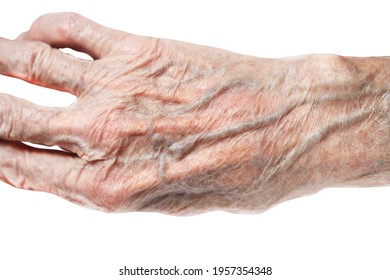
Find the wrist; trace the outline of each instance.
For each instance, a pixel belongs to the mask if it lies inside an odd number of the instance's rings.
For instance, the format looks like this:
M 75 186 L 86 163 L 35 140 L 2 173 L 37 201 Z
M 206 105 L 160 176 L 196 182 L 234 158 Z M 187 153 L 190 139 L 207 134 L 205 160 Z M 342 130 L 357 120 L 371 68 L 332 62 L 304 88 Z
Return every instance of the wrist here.
M 375 181 L 386 173 L 389 155 L 389 127 L 377 122 L 385 120 L 382 108 L 383 92 L 373 90 L 374 86 L 386 86 L 378 80 L 369 80 L 373 75 L 357 68 L 349 58 L 325 55 L 275 60 L 254 60 L 250 64 L 248 56 L 241 59 L 243 63 L 231 68 L 225 80 L 217 82 L 206 89 L 206 93 L 218 92 L 214 97 L 197 107 L 188 107 L 169 117 L 156 128 L 158 134 L 170 126 L 174 132 L 180 127 L 180 131 L 171 134 L 171 142 L 167 145 L 161 168 L 167 185 L 176 184 L 176 190 L 181 186 L 191 193 L 190 186 L 196 194 L 205 193 L 230 207 L 265 208 L 277 202 L 315 190 L 334 185 L 375 184 L 384 182 Z M 241 193 L 240 198 L 234 196 Z
M 294 133 L 297 140 L 293 147 L 297 152 L 296 159 L 290 167 L 290 173 L 297 185 L 306 185 L 322 187 L 337 185 L 377 185 L 388 184 L 389 159 L 390 137 L 387 101 L 390 89 L 389 84 L 390 77 L 388 67 L 389 60 L 376 58 L 372 59 L 348 58 L 330 55 L 318 55 L 301 58 L 296 70 L 298 80 L 303 80 L 300 84 L 302 89 L 298 91 L 301 95 L 305 94 L 304 100 L 296 112 L 293 121 L 296 127 L 302 126 L 301 132 L 297 128 Z

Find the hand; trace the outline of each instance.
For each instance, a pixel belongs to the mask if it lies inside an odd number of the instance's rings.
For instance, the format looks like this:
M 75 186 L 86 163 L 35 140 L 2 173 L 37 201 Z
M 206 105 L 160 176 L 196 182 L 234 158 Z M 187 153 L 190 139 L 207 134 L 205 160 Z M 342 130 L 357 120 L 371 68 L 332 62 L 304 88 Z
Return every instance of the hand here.
M 356 184 L 369 185 L 389 183 L 389 118 L 388 114 L 389 90 L 389 59 L 355 59 L 329 55 L 310 56 L 282 59 L 262 59 L 232 53 L 222 50 L 174 41 L 137 36 L 101 26 L 77 14 L 63 13 L 42 16 L 33 23 L 30 30 L 13 41 L 0 38 L 0 72 L 42 86 L 69 92 L 77 96 L 77 101 L 68 108 L 46 108 L 4 94 L 0 96 L 0 179 L 20 188 L 50 192 L 82 205 L 108 211 L 156 211 L 179 214 L 189 214 L 218 209 L 245 212 L 262 211 L 281 201 L 316 191 L 327 186 Z M 82 60 L 63 53 L 56 48 L 68 47 L 89 54 L 94 61 Z M 25 146 L 21 141 L 60 146 L 65 151 L 52 151 Z

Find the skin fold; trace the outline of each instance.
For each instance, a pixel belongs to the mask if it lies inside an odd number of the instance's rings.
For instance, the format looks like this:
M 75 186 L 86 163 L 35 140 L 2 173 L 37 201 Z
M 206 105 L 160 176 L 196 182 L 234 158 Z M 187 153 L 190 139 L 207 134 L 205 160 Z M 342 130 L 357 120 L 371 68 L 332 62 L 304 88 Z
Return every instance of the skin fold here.
M 170 40 L 138 36 L 104 27 L 74 13 L 46 14 L 37 19 L 26 33 L 21 34 L 17 40 L 0 39 L 0 73 L 42 86 L 65 91 L 77 96 L 77 101 L 67 108 L 52 108 L 39 106 L 6 94 L 0 94 L 0 179 L 18 188 L 49 192 L 84 206 L 105 211 L 156 211 L 170 214 L 187 215 L 213 210 L 224 210 L 234 212 L 261 212 L 280 202 L 334 186 L 382 186 L 390 183 L 390 57 L 361 58 L 332 55 L 313 55 L 276 59 L 259 58 L 233 53 L 223 50 Z M 57 49 L 66 47 L 88 53 L 94 60 L 82 60 L 63 53 Z M 39 149 L 24 145 L 22 141 L 50 146 L 57 145 L 64 151 Z

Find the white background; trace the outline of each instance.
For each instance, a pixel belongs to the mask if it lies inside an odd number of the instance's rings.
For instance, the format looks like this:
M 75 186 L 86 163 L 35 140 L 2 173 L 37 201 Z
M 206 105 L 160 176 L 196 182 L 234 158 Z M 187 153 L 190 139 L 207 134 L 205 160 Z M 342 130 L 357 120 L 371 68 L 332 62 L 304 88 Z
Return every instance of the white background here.
M 269 279 L 390 279 L 389 261 L 390 257 L 390 188 L 351 189 L 328 189 L 312 196 L 286 202 L 260 215 L 239 215 L 217 212 L 183 218 L 150 213 L 107 214 L 85 209 L 48 194 L 18 190 L 0 182 L 0 279 L 152 279 L 143 277 L 119 277 L 118 270 L 125 265 L 129 267 L 169 267 L 174 266 L 210 269 L 214 266 L 272 266 L 274 273 Z M 70 1 L 14 1 L 3 1 L 0 10 L 0 37 L 14 38 L 28 27 L 35 18 L 44 13 L 59 11 L 75 11 L 105 25 L 137 34 L 170 38 L 214 46 L 257 56 L 274 57 L 323 52 L 362 56 L 390 55 L 389 8 L 384 1 L 199 1 Z M 73 96 L 33 86 L 10 78 L 0 77 L 0 91 L 14 94 L 37 103 L 52 106 L 64 106 L 73 102 Z M 154 277 L 153 279 L 261 279 L 262 277 L 183 277 Z

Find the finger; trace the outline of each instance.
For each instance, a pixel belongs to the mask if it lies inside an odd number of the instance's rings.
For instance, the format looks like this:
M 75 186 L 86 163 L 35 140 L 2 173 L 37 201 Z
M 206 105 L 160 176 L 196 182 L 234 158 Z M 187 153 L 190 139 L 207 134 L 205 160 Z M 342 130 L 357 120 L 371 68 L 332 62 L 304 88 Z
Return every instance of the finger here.
M 89 62 L 78 59 L 52 48 L 45 43 L 28 41 L 12 41 L 0 38 L 0 74 L 11 76 L 42 86 L 69 92 L 78 95 L 83 92 L 85 83 L 84 82 L 85 75 Z
M 59 151 L 37 149 L 18 142 L 10 142 L 0 140 L 0 180 L 5 182 L 18 188 L 28 189 L 53 193 L 59 195 L 65 192 L 72 192 L 82 169 L 82 164 L 80 159 L 67 153 Z
M 76 142 L 77 138 L 70 135 L 69 129 L 69 124 L 72 124 L 72 119 L 66 108 L 57 108 L 45 107 L 34 104 L 22 99 L 5 94 L 0 94 L 0 139 L 11 141 L 22 141 L 35 143 L 50 146 L 57 145 L 66 150 L 76 153 L 80 153 L 80 145 Z
M 20 35 L 17 39 L 42 41 L 54 47 L 61 48 L 68 47 L 88 54 L 95 59 L 103 57 L 110 53 L 113 49 L 113 44 L 129 35 L 127 33 L 105 27 L 94 22 L 78 14 L 66 12 L 68 13 L 53 13 L 41 16 L 31 26 L 30 30 Z
M 50 145 L 54 144 L 52 139 L 57 129 L 54 127 L 53 120 L 56 114 L 60 112 L 61 108 L 54 108 L 39 106 L 24 100 L 5 94 L 0 94 L 0 139 L 14 141 L 25 141 Z

